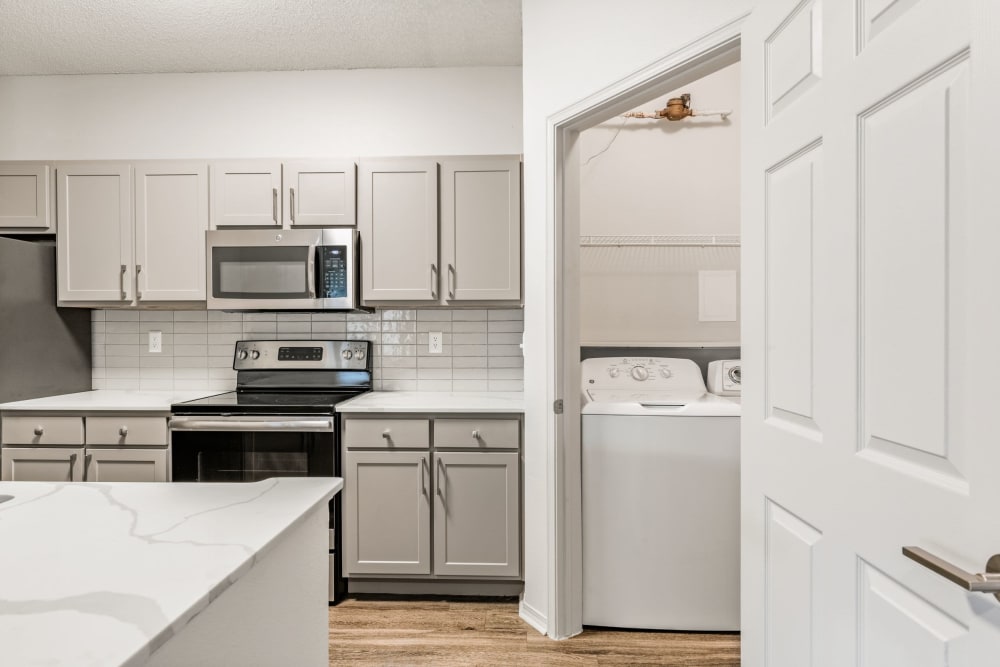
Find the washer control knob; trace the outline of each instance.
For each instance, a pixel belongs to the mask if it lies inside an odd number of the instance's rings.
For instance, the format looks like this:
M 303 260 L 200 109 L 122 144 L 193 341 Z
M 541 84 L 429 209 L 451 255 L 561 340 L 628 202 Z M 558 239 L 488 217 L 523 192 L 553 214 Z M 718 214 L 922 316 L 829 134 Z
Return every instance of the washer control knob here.
M 669 368 L 663 367 L 660 372 L 663 378 L 668 378 L 672 377 L 673 373 L 672 372 Z
M 609 376 L 613 378 L 618 377 L 620 373 L 620 369 L 617 367 L 610 367 L 608 370 Z
M 243 360 L 247 359 L 248 355 L 248 353 L 245 349 L 241 349 L 237 354 L 238 359 Z
M 647 369 L 643 366 L 636 366 L 631 369 L 631 377 L 638 381 L 645 381 L 649 377 L 649 373 Z
M 342 358 L 346 360 L 349 360 L 353 358 L 354 354 L 351 349 L 346 349 L 342 351 Z
M 260 352 L 257 350 L 252 350 L 250 353 L 250 358 L 254 360 L 258 359 L 260 356 Z
M 365 357 L 365 351 L 361 349 L 360 349 L 356 351 L 354 355 L 355 359 L 359 360 L 359 361 L 364 359 Z

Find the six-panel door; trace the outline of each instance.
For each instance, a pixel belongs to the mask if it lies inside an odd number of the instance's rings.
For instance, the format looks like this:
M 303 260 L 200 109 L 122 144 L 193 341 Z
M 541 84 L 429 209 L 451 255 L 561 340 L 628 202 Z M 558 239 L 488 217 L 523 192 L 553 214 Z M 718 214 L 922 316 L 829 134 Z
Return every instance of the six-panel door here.
M 363 299 L 370 301 L 402 300 L 421 301 L 437 300 L 439 275 L 438 254 L 437 162 L 425 159 L 371 160 L 362 162 L 358 224 L 363 256 Z
M 5 162 L 0 165 L 0 228 L 7 232 L 42 233 L 52 232 L 54 223 L 51 204 L 53 189 L 51 166 L 45 163 L 29 162 Z
M 370 574 L 400 574 L 423 575 L 431 572 L 429 451 L 359 452 L 347 451 L 345 464 L 344 513 L 345 547 L 344 570 L 347 576 Z
M 473 577 L 517 576 L 519 572 L 519 478 L 518 453 L 466 452 L 434 452 L 434 573 L 440 575 L 461 575 Z
M 58 268 L 57 279 L 59 301 L 91 301 L 130 302 L 133 296 L 132 199 L 131 167 L 128 163 L 94 162 L 90 163 L 61 163 L 56 165 L 58 182 L 57 209 L 58 242 L 57 247 Z
M 4 447 L 0 453 L 0 480 L 9 481 L 83 482 L 83 469 L 84 447 Z
M 520 296 L 520 161 L 515 157 L 450 160 L 441 162 L 441 223 L 442 267 L 445 297 L 449 301 L 476 300 L 518 300 Z

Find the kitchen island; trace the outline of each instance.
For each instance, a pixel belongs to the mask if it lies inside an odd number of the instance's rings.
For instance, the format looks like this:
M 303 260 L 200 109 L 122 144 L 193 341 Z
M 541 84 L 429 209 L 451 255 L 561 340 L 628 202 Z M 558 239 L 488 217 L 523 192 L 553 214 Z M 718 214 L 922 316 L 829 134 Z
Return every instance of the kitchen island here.
M 328 658 L 327 580 L 328 502 L 344 483 L 338 478 L 278 478 L 247 484 L 76 483 L 0 482 L 0 664 L 20 665 L 327 665 Z

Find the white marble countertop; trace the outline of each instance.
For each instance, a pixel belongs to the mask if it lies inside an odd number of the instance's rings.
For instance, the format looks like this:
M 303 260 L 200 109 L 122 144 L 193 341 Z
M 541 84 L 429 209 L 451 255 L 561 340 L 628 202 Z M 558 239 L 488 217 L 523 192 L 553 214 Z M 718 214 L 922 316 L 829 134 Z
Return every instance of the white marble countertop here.
M 524 400 L 522 392 L 459 392 L 379 391 L 367 393 L 336 405 L 337 411 L 343 413 L 517 413 L 524 413 Z
M 171 403 L 195 399 L 222 393 L 217 390 L 150 391 L 94 390 L 85 392 L 59 395 L 0 404 L 0 411 L 74 411 L 89 412 L 112 411 L 126 411 L 161 412 L 169 415 Z
M 245 484 L 147 483 L 76 483 L 0 482 L 0 496 L 14 496 L 0 505 L 0 665 L 96 665 L 142 665 L 155 650 L 180 631 L 228 587 L 249 571 L 267 550 L 311 512 L 325 504 L 344 484 L 339 478 L 279 478 Z

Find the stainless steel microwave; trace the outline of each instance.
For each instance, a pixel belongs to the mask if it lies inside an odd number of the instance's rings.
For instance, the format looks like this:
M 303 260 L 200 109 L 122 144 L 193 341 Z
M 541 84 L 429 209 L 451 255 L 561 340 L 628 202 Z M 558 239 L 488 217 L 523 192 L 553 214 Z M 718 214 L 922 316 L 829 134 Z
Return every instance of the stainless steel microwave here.
M 305 230 L 216 230 L 207 232 L 207 308 L 217 310 L 351 310 L 357 308 L 357 231 L 352 228 Z

